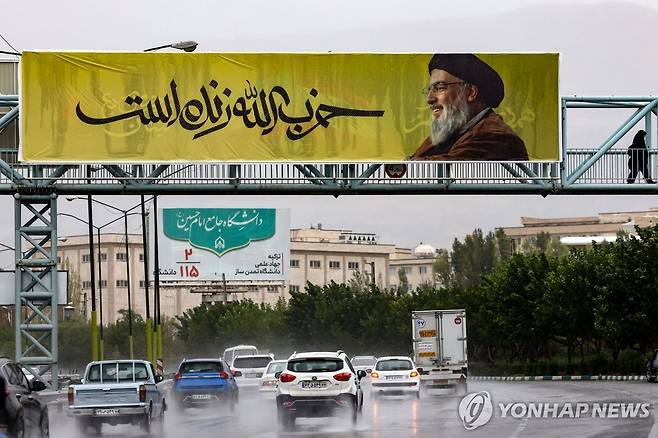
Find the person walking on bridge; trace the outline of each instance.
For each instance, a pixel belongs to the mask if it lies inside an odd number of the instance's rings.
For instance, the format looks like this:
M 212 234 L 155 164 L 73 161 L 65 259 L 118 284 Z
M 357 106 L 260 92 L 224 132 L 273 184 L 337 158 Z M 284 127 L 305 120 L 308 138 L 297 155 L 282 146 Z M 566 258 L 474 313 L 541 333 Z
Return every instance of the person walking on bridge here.
M 627 179 L 627 183 L 630 184 L 634 183 L 639 172 L 641 171 L 647 183 L 652 184 L 656 182 L 652 179 L 648 168 L 649 164 L 649 155 L 645 140 L 646 131 L 640 129 L 635 135 L 632 143 L 629 147 L 627 153 L 629 155 L 628 166 L 630 172 Z

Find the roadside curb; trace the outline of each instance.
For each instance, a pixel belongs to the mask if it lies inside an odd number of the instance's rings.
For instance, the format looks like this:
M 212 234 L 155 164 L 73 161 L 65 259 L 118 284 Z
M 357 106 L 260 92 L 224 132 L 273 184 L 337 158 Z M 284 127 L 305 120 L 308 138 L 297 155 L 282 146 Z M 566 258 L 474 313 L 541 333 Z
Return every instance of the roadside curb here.
M 554 376 L 550 375 L 545 375 L 543 376 L 470 376 L 468 380 L 485 381 L 634 381 L 645 380 L 645 376 L 635 375 L 558 375 Z

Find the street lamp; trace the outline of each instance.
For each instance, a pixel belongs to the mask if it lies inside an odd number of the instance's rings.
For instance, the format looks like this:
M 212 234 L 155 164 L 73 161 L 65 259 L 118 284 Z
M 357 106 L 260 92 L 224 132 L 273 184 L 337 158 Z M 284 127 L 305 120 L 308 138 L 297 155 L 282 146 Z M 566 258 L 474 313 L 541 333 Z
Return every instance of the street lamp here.
M 90 265 L 92 295 L 91 299 L 92 315 L 91 327 L 92 329 L 92 360 L 104 359 L 103 317 L 102 288 L 101 249 L 100 228 L 92 223 L 70 214 L 61 212 L 56 215 L 73 218 L 87 225 L 91 228 L 95 228 L 97 232 L 98 252 L 99 290 L 99 305 L 100 327 L 100 338 L 97 338 L 96 333 L 97 328 L 96 321 L 96 311 L 95 282 L 94 267 Z M 90 263 L 93 262 L 93 239 L 89 239 L 92 244 L 90 246 Z M 86 296 L 85 298 L 85 319 L 86 317 Z
M 141 213 L 129 213 L 129 211 L 137 207 L 141 204 L 135 206 L 128 210 L 124 210 L 96 199 L 92 199 L 92 201 L 122 213 L 124 221 L 124 228 L 125 250 L 126 254 L 125 258 L 126 264 L 127 288 L 128 306 L 129 339 L 129 344 L 130 358 L 134 359 L 134 340 L 132 328 L 132 318 L 133 320 L 132 307 L 131 285 L 130 268 L 129 246 L 128 237 L 128 221 L 127 219 L 129 215 L 139 214 Z M 96 227 L 99 233 L 98 241 L 100 247 L 100 229 L 118 221 L 120 219 L 118 218 L 100 227 Z M 67 197 L 66 200 L 71 201 L 85 198 L 73 197 Z M 100 269 L 100 260 L 99 262 L 99 271 Z
M 181 41 L 181 42 L 170 44 L 149 48 L 144 50 L 144 52 L 148 52 L 166 48 L 172 48 L 185 51 L 186 52 L 192 52 L 197 48 L 198 43 L 194 41 Z

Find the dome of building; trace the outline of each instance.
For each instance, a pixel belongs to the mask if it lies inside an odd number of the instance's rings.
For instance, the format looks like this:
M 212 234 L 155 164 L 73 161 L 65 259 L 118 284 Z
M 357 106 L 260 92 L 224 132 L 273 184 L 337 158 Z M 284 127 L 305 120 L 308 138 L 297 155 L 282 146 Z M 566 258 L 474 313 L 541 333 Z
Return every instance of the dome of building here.
M 421 243 L 413 249 L 413 255 L 420 258 L 432 258 L 436 256 L 436 252 L 435 248 L 430 245 Z

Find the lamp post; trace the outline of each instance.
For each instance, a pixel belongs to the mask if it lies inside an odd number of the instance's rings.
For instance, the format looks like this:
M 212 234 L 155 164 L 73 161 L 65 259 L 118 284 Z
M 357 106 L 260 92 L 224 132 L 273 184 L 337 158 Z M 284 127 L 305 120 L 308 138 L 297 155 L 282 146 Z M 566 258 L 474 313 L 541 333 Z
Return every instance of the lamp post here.
M 123 214 L 124 222 L 124 233 L 126 257 L 127 287 L 128 301 L 130 356 L 132 360 L 134 353 L 134 340 L 132 328 L 132 307 L 129 248 L 128 243 L 128 228 L 127 217 L 130 215 L 139 214 L 141 213 L 131 213 L 131 211 L 141 206 L 142 226 L 142 243 L 144 254 L 144 274 L 146 309 L 146 331 L 147 357 L 149 361 L 155 362 L 154 358 L 153 333 L 155 330 L 150 315 L 148 280 L 148 268 L 147 255 L 148 253 L 146 231 L 146 217 L 144 196 L 139 204 L 125 210 L 119 208 L 112 205 L 96 199 L 92 199 L 92 201 Z M 81 199 L 85 199 L 80 197 L 66 197 L 67 201 L 71 201 Z M 103 226 L 103 227 L 120 220 L 118 218 Z M 147 200 L 148 202 L 156 197 L 154 196 Z M 159 317 L 157 322 L 159 324 Z
M 119 221 L 122 217 L 119 217 L 101 226 L 92 225 L 97 231 L 98 252 L 99 286 L 100 304 L 99 308 L 100 312 L 100 339 L 99 343 L 100 349 L 100 355 L 101 361 L 104 357 L 103 321 L 102 302 L 101 269 L 101 251 L 100 247 L 101 243 L 101 239 L 100 230 Z M 134 359 L 134 340 L 132 332 L 132 308 L 130 292 L 130 279 L 128 276 L 128 305 L 129 327 L 129 338 L 130 358 Z M 139 214 L 126 212 L 123 216 L 126 231 L 124 234 L 127 243 L 127 216 Z M 57 213 L 59 215 L 73 218 L 83 223 L 88 224 L 88 222 L 76 216 L 65 213 Z M 128 253 L 126 252 L 126 261 L 129 261 Z M 93 202 L 101 202 L 99 201 L 93 200 Z M 126 243 L 126 250 L 128 250 Z
M 158 50 L 166 48 L 172 48 L 182 50 L 186 52 L 192 52 L 197 48 L 198 43 L 194 41 L 181 41 L 181 42 L 164 45 L 150 48 L 144 50 L 144 52 L 149 52 Z

